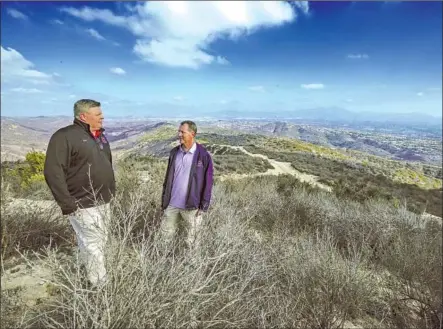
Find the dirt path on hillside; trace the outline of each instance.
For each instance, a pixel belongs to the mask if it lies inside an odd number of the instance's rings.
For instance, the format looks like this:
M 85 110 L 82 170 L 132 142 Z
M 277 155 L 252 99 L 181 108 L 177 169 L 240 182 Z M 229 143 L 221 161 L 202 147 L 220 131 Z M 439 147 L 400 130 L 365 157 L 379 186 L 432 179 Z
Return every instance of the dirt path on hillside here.
M 305 182 L 317 187 L 321 188 L 329 192 L 333 191 L 331 187 L 324 184 L 318 182 L 318 177 L 313 175 L 302 173 L 294 168 L 292 167 L 291 163 L 287 162 L 282 162 L 274 160 L 262 154 L 254 154 L 249 152 L 241 146 L 237 146 L 223 145 L 217 144 L 218 146 L 231 148 L 232 149 L 238 150 L 252 157 L 256 157 L 261 158 L 268 161 L 274 168 L 262 173 L 246 174 L 234 174 L 224 175 L 219 178 L 223 181 L 230 178 L 239 179 L 250 177 L 262 176 L 267 175 L 274 175 L 287 174 L 291 175 L 295 177 L 302 182 Z
M 12 214 L 16 216 L 24 218 L 41 214 L 48 216 L 48 220 L 54 220 L 62 217 L 62 213 L 56 202 L 51 200 L 35 200 L 20 198 L 8 198 L 8 200 L 2 200 L 3 205 L 1 211 L 1 215 L 5 217 L 2 218 L 9 218 L 8 216 Z
M 52 209 L 50 210 L 57 209 L 58 209 L 56 202 L 52 200 L 34 200 L 22 198 L 12 198 L 9 200 L 9 207 L 16 209 L 22 209 L 23 211 L 27 211 L 31 210 L 33 211 L 37 210 L 37 209 L 42 211 Z

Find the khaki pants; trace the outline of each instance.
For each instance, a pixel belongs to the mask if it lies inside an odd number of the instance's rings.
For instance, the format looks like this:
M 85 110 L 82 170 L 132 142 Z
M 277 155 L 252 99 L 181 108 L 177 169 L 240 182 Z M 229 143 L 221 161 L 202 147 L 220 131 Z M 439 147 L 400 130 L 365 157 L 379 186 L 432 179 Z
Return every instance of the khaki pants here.
M 76 233 L 81 260 L 85 264 L 88 279 L 92 285 L 96 285 L 106 280 L 105 256 L 104 258 L 105 245 L 107 241 L 107 234 L 106 223 L 110 216 L 110 205 L 106 204 L 95 207 L 77 210 L 75 213 L 68 215 L 70 222 Z
M 184 226 L 187 234 L 187 239 L 188 246 L 193 247 L 198 246 L 198 233 L 202 220 L 202 215 L 197 216 L 197 210 L 186 210 L 168 206 L 164 213 L 160 229 L 162 236 L 167 244 L 173 242 L 176 233 L 179 227 Z

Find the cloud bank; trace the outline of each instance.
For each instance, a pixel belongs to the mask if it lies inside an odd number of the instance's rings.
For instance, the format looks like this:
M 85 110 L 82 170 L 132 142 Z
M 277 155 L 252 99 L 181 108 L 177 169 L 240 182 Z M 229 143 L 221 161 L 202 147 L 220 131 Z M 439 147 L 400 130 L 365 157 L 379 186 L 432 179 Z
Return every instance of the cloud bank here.
M 117 15 L 109 10 L 97 9 L 86 6 L 80 9 L 69 7 L 63 7 L 60 11 L 88 22 L 98 21 L 111 25 L 127 29 L 137 38 L 133 47 L 133 53 L 146 62 L 173 67 L 182 67 L 196 69 L 202 66 L 216 63 L 224 65 L 229 64 L 229 59 L 221 55 L 213 54 L 210 49 L 211 43 L 219 39 L 236 39 L 255 32 L 260 29 L 278 26 L 294 21 L 299 13 L 308 15 L 309 11 L 308 1 L 296 2 L 258 1 L 254 2 L 242 1 L 154 1 L 128 6 L 129 15 Z

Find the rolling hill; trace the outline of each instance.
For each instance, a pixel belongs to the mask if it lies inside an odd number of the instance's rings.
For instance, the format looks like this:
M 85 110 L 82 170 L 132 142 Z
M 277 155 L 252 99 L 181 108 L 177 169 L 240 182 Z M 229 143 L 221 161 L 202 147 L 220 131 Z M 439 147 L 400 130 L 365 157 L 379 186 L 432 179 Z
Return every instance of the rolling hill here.
M 289 121 L 255 120 L 198 120 L 199 133 L 207 133 L 211 132 L 223 135 L 237 136 L 241 134 L 248 134 L 275 137 L 287 137 L 335 149 L 354 150 L 394 160 L 401 160 L 441 166 L 442 152 L 442 144 L 441 131 L 407 126 L 395 127 L 369 127 L 317 124 L 296 123 Z M 25 154 L 32 149 L 44 151 L 52 133 L 61 127 L 70 123 L 73 119 L 66 117 L 50 117 L 18 118 L 2 117 L 2 161 L 23 159 Z M 175 131 L 179 120 L 166 120 L 162 121 L 138 118 L 110 118 L 105 121 L 106 133 L 114 150 L 118 153 L 132 149 L 136 145 L 139 137 L 153 129 L 160 126 L 166 126 Z

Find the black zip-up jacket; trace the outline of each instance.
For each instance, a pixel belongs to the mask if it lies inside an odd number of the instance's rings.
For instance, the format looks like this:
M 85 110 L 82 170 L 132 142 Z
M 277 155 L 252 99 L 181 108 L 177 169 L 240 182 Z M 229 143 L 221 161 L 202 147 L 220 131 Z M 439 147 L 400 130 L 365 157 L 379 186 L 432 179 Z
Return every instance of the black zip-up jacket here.
M 97 139 L 91 134 L 89 125 L 75 118 L 73 124 L 60 129 L 53 134 L 48 144 L 44 169 L 45 179 L 56 201 L 65 215 L 75 212 L 79 208 L 89 208 L 94 206 L 98 203 L 108 203 L 115 194 L 115 178 L 112 163 L 112 156 L 110 146 L 104 134 L 102 129 Z

